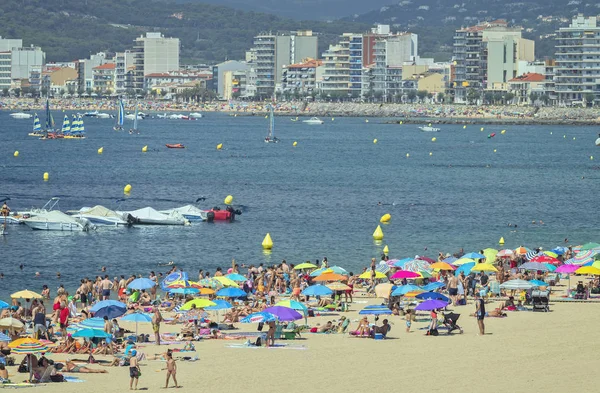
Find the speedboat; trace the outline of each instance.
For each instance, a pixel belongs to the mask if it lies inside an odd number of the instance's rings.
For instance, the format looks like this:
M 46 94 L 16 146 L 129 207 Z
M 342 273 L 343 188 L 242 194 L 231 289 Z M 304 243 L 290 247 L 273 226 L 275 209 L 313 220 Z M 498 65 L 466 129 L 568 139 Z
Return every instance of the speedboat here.
M 98 118 L 105 119 L 111 118 L 111 115 L 106 113 L 99 113 L 95 116 Z
M 125 119 L 130 120 L 135 120 L 136 117 L 135 114 L 129 114 L 125 116 Z M 139 113 L 138 112 L 137 119 L 139 120 L 144 119 L 144 118 L 143 114 Z
M 24 219 L 37 216 L 38 215 L 47 213 L 54 210 L 58 205 L 60 198 L 54 197 L 44 204 L 42 208 L 33 208 L 27 211 L 17 212 L 16 214 Z
M 177 144 L 166 144 L 166 147 L 172 149 L 182 149 L 186 147 L 183 144 L 179 143 Z
M 207 221 L 207 212 L 193 205 L 186 205 L 181 207 L 160 211 L 161 213 L 169 215 L 175 213 L 182 215 L 186 219 L 190 221 Z
M 436 128 L 431 126 L 421 126 L 418 128 L 422 131 L 427 132 L 439 132 L 440 130 L 440 128 Z
M 83 116 L 88 117 L 96 117 L 100 114 L 99 113 L 96 109 L 95 111 L 92 111 L 84 113 Z
M 10 116 L 15 119 L 29 119 L 33 116 L 32 115 L 27 113 L 22 112 L 18 112 L 16 113 L 11 113 Z
M 316 117 L 312 117 L 311 119 L 303 120 L 303 124 L 304 123 L 312 125 L 319 125 L 324 123 L 325 122 Z
M 132 218 L 131 223 L 141 225 L 184 225 L 189 224 L 189 221 L 185 219 L 182 215 L 176 212 L 173 212 L 169 214 L 163 214 L 150 207 L 146 207 L 138 210 L 127 212 Z
M 92 208 L 82 208 L 79 212 L 75 213 L 72 217 L 81 219 L 85 219 L 95 225 L 100 226 L 129 226 L 130 224 L 123 215 L 99 205 Z
M 70 231 L 87 231 L 96 227 L 86 219 L 75 218 L 56 210 L 37 215 L 23 220 L 24 224 L 35 230 Z
M 193 112 L 195 113 L 191 113 L 190 112 L 189 117 L 194 118 L 202 118 L 203 116 L 203 114 L 198 112 Z
M 157 118 L 161 119 L 165 119 L 169 116 L 166 113 L 164 114 L 157 114 Z

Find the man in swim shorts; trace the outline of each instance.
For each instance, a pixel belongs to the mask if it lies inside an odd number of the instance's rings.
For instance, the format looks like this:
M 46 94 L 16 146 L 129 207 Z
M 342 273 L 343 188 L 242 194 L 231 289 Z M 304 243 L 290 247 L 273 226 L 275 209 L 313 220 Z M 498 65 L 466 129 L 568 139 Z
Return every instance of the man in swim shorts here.
M 108 275 L 105 275 L 103 280 L 102 280 L 100 284 L 101 286 L 103 300 L 108 300 L 110 297 L 110 293 L 113 286 L 113 284 Z
M 456 276 L 452 275 L 448 282 L 448 289 L 449 295 L 453 303 L 453 305 L 457 305 L 458 285 L 458 279 Z M 454 273 L 449 273 L 452 274 Z

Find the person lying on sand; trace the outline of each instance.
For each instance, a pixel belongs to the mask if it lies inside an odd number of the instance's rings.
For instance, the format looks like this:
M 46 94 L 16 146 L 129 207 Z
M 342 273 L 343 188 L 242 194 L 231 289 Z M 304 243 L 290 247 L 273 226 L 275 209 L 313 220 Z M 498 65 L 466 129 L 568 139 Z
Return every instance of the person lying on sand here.
M 64 372 L 75 373 L 107 373 L 109 372 L 105 370 L 93 369 L 83 366 L 80 366 L 67 359 L 65 366 Z

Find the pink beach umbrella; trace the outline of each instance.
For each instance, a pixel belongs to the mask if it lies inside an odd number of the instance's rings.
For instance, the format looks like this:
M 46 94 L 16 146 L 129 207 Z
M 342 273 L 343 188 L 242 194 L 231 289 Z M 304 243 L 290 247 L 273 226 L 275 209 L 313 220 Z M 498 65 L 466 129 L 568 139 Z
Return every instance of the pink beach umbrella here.
M 554 272 L 557 273 L 562 273 L 571 274 L 575 272 L 576 270 L 580 268 L 580 266 L 578 265 L 570 264 L 566 264 L 558 267 Z
M 422 277 L 419 274 L 411 271 L 403 270 L 401 270 L 396 272 L 389 278 L 393 280 L 398 279 L 409 279 Z

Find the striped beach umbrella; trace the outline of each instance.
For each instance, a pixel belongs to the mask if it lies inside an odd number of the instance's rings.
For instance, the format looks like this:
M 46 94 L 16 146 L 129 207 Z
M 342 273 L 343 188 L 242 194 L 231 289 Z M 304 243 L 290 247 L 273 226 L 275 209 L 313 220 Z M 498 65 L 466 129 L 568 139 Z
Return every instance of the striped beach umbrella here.
M 540 253 L 535 251 L 529 251 L 525 254 L 525 258 L 530 261 L 531 260 L 535 257 L 539 255 L 540 255 Z
M 9 344 L 12 353 L 21 354 L 33 354 L 48 351 L 48 346 L 38 340 L 30 338 L 22 338 L 14 341 Z
M 430 264 L 427 262 L 423 260 L 417 259 L 415 259 L 411 261 L 404 264 L 403 269 L 403 270 L 415 272 L 424 271 L 430 270 Z

